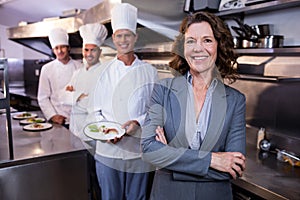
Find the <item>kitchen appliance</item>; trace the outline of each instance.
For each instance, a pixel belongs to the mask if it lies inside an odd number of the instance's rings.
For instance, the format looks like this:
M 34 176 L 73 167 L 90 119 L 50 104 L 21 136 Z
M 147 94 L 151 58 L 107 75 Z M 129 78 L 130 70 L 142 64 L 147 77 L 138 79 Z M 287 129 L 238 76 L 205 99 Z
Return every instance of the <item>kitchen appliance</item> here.
M 234 9 L 239 9 L 245 7 L 245 4 L 246 0 L 221 0 L 219 7 L 219 11 L 222 11 Z

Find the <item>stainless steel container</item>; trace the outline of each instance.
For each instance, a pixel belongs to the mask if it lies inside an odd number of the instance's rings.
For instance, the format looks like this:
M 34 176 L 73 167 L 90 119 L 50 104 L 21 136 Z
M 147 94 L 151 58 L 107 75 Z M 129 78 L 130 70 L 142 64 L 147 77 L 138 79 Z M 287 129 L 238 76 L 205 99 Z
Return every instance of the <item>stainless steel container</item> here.
M 256 25 L 252 26 L 252 29 L 259 35 L 257 36 L 261 38 L 269 35 L 271 35 L 273 34 L 273 25 L 269 24 L 259 24 L 261 25 Z
M 259 43 L 257 42 L 256 42 L 249 40 L 243 39 L 242 42 L 242 48 L 257 48 Z
M 279 48 L 283 47 L 284 36 L 280 35 L 268 35 L 270 36 L 266 36 L 263 38 L 259 38 L 259 40 L 258 47 L 261 48 Z
M 238 37 L 233 37 L 234 48 L 242 48 L 242 38 Z

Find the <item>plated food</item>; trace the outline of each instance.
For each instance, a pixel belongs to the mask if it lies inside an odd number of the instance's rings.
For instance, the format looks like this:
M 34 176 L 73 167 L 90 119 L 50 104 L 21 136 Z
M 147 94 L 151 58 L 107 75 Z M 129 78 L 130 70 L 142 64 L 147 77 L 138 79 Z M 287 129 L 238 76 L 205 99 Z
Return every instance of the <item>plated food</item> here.
M 31 124 L 25 125 L 23 128 L 24 130 L 29 131 L 38 131 L 47 130 L 51 128 L 52 128 L 52 124 L 48 123 L 33 123 Z
M 24 119 L 20 121 L 20 123 L 21 125 L 25 125 L 35 123 L 42 123 L 46 121 L 45 118 L 27 118 L 29 119 Z
M 107 121 L 99 121 L 101 122 L 97 122 L 89 124 L 84 128 L 84 132 L 86 136 L 96 140 L 106 140 L 113 139 L 116 137 L 120 137 L 124 135 L 125 133 L 125 129 L 123 129 L 119 123 Z
M 24 119 L 33 118 L 37 117 L 37 114 L 28 112 L 20 112 L 18 113 L 17 113 L 13 115 L 13 119 L 17 119 L 19 120 Z

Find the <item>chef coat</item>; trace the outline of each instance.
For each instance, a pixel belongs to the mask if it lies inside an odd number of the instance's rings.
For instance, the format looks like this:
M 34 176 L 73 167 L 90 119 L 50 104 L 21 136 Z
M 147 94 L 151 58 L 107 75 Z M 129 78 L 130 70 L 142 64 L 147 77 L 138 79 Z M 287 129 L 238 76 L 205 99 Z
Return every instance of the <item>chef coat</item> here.
M 82 66 L 82 62 L 71 59 L 66 65 L 56 59 L 46 64 L 42 67 L 39 80 L 38 97 L 38 102 L 41 109 L 45 117 L 49 120 L 55 115 L 57 114 L 65 116 L 69 120 L 70 113 L 71 109 L 71 105 L 64 105 L 60 102 L 63 102 L 61 92 L 70 80 L 73 74 L 76 70 Z
M 116 122 L 122 124 L 130 120 L 137 120 L 142 127 L 150 100 L 152 91 L 154 84 L 158 79 L 157 71 L 153 66 L 140 60 L 136 57 L 131 66 L 127 66 L 121 61 L 116 58 L 104 64 L 103 64 L 105 68 L 103 73 L 100 77 L 96 86 L 93 99 L 91 96 L 89 110 L 90 114 L 88 120 L 93 121 L 104 120 L 101 116 L 97 115 L 101 109 L 102 113 L 106 120 Z M 106 157 L 113 158 L 118 158 L 126 160 L 140 157 L 141 156 L 139 136 L 126 136 L 116 144 L 108 143 L 105 141 L 97 141 L 96 150 L 96 154 Z
M 91 140 L 83 134 L 83 129 L 85 124 L 86 118 L 88 115 L 87 108 L 90 96 L 93 96 L 92 93 L 93 92 L 98 79 L 102 71 L 101 63 L 100 62 L 88 68 L 84 67 L 79 69 L 75 71 L 68 85 L 73 87 L 74 91 L 71 92 L 66 90 L 62 93 L 66 96 L 62 99 L 65 100 L 64 104 L 72 105 L 72 109 L 70 117 L 70 131 L 71 131 L 80 138 L 84 140 Z M 87 94 L 87 96 L 77 101 L 79 97 L 82 93 Z

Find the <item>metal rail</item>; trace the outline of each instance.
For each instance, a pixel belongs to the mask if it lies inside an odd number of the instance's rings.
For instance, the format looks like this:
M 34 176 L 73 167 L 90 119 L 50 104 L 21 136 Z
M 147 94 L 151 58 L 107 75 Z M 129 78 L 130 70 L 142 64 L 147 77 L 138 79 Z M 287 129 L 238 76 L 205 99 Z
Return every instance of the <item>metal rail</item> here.
M 6 109 L 6 131 L 8 136 L 9 146 L 9 157 L 12 161 L 14 158 L 13 145 L 13 141 L 11 124 L 10 105 L 9 84 L 8 86 L 8 68 L 7 59 L 5 58 L 0 58 L 0 70 L 3 70 L 3 82 L 4 80 L 3 89 L 4 98 L 0 99 L 0 108 L 2 108 Z

